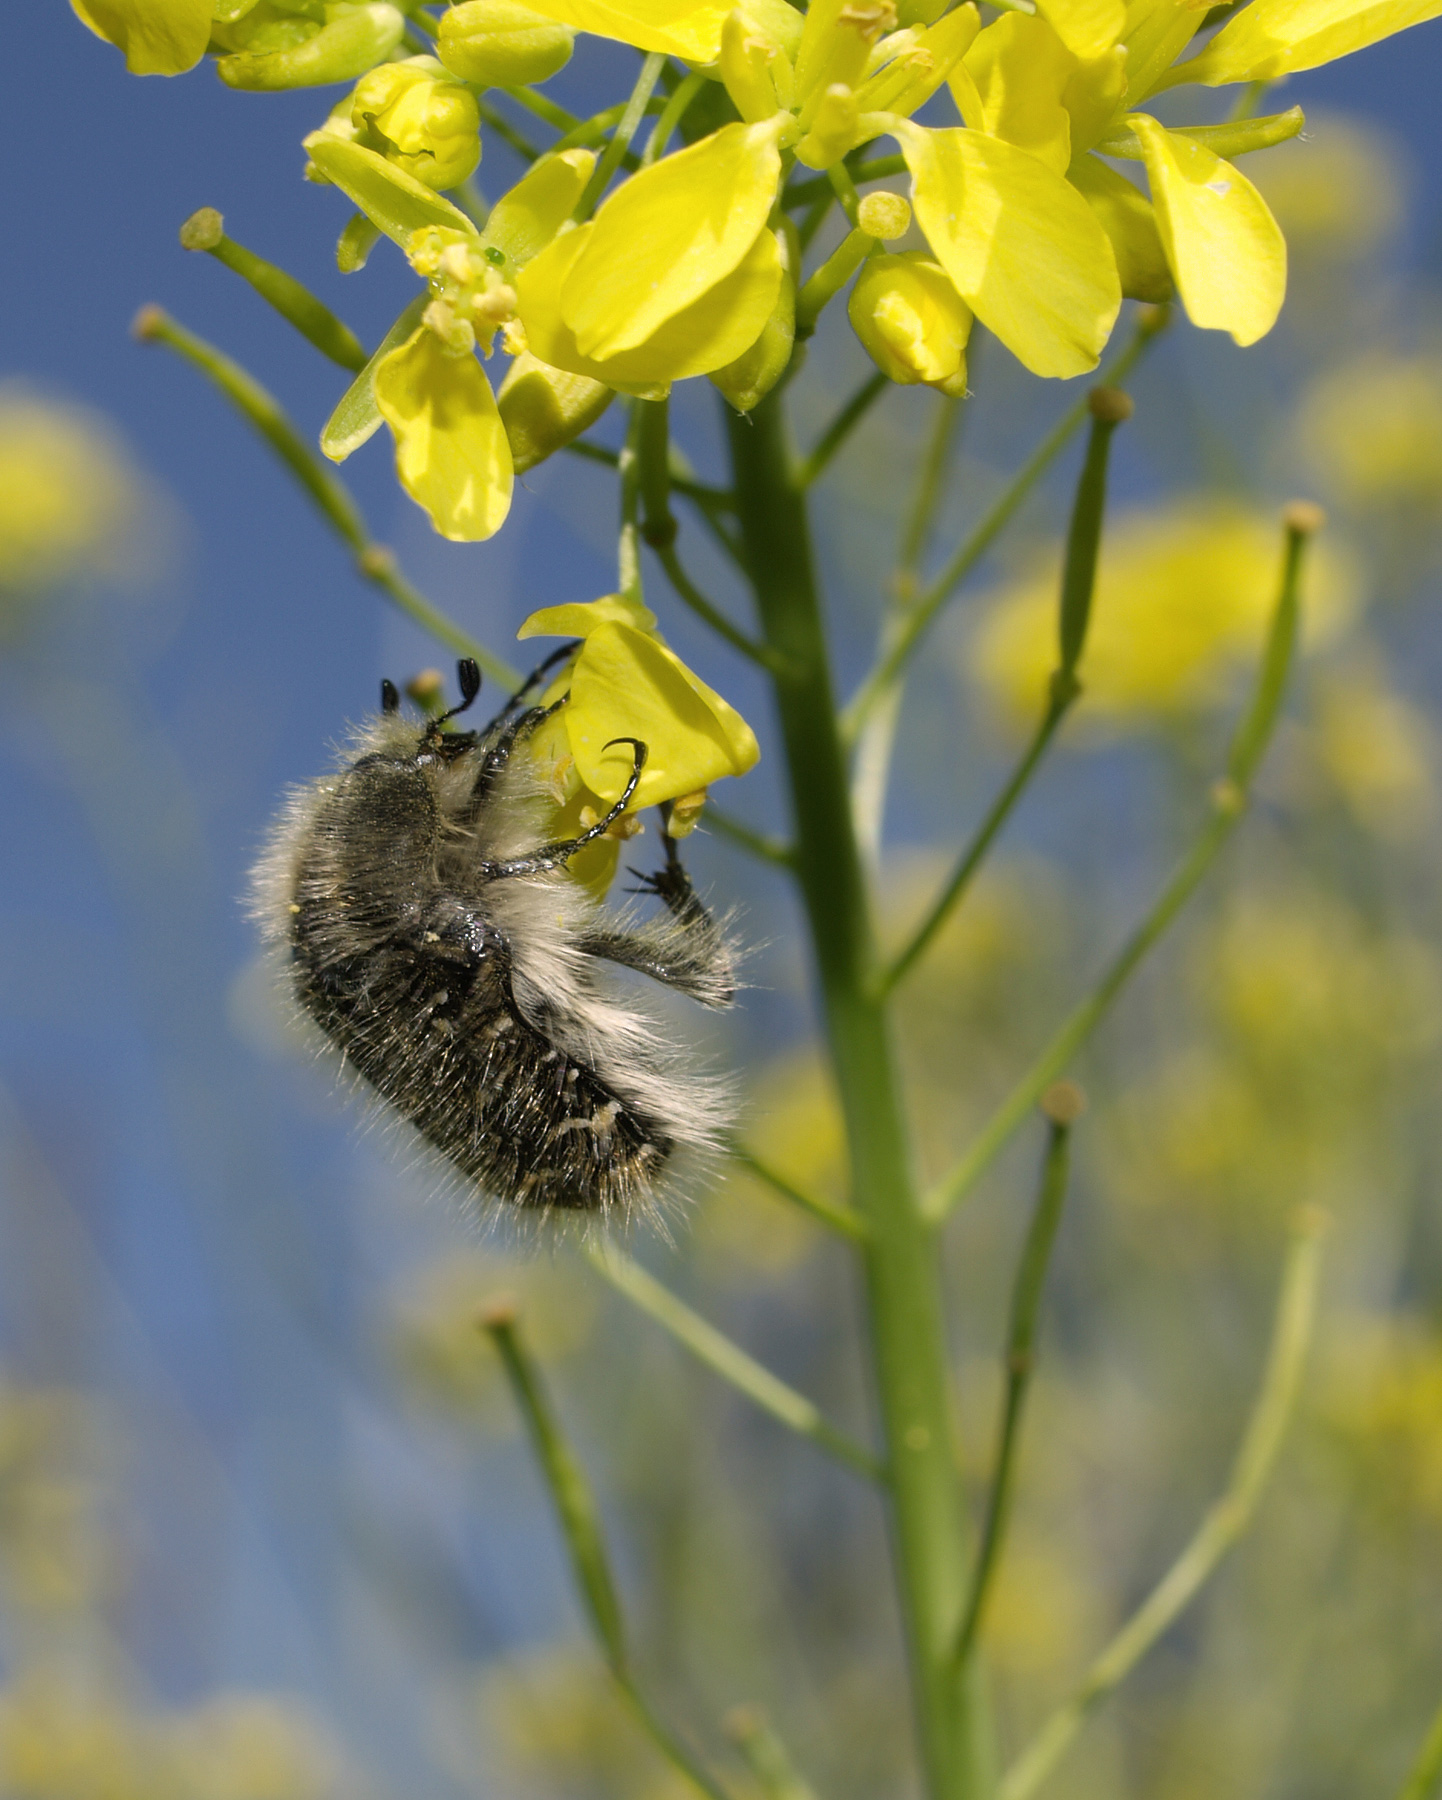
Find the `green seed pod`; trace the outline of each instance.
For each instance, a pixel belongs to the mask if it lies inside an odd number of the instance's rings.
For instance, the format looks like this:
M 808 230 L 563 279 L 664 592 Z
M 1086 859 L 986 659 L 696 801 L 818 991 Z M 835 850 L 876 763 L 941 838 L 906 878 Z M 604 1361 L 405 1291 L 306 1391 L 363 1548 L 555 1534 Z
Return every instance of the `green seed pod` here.
M 454 75 L 481 87 L 503 88 L 542 82 L 559 71 L 570 60 L 574 32 L 512 0 L 465 0 L 440 16 L 437 56 Z
M 330 21 L 316 30 L 305 20 L 276 20 L 276 33 L 282 40 L 273 47 L 248 49 L 219 58 L 217 72 L 228 87 L 250 91 L 276 91 L 336 83 L 356 78 L 386 59 L 400 43 L 405 27 L 405 17 L 395 6 L 379 2 L 351 7 L 332 6 Z M 247 14 L 233 30 L 247 27 L 255 14 Z M 294 41 L 301 27 L 310 33 L 300 41 Z M 256 35 L 251 41 L 263 45 L 271 40 Z
M 590 378 L 555 369 L 526 351 L 515 359 L 500 390 L 497 401 L 511 449 L 516 474 L 524 473 L 564 446 L 598 420 L 613 398 L 614 390 Z

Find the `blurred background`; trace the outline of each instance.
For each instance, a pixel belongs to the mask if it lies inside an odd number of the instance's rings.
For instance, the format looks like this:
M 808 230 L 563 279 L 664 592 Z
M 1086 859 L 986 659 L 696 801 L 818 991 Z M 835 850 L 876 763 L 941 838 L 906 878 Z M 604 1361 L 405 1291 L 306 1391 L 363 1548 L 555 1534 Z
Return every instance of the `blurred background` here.
M 267 454 L 192 371 L 127 336 L 137 306 L 154 299 L 247 364 L 315 433 L 344 380 L 216 263 L 178 248 L 179 223 L 211 204 L 239 241 L 295 271 L 374 343 L 412 288 L 385 245 L 361 276 L 334 272 L 341 198 L 299 178 L 328 94 L 232 95 L 209 72 L 139 82 L 56 1 L 8 17 L 5 336 L 0 375 L 0 799 L 8 848 L 0 905 L 0 1793 L 10 1800 L 668 1800 L 681 1791 L 615 1707 L 574 1605 L 545 1500 L 474 1311 L 497 1288 L 514 1292 L 602 1499 L 646 1673 L 668 1713 L 721 1758 L 727 1709 L 762 1702 L 825 1800 L 912 1791 L 879 1507 L 860 1483 L 756 1415 L 602 1287 L 570 1250 L 536 1254 L 433 1196 L 382 1135 L 368 1134 L 277 1022 L 239 896 L 285 784 L 313 776 L 378 688 L 444 659 L 359 579 Z M 1333 1215 L 1322 1316 L 1298 1419 L 1251 1537 L 1084 1738 L 1049 1793 L 1164 1800 L 1390 1792 L 1442 1693 L 1442 1220 L 1437 1092 L 1442 1030 L 1437 589 L 1442 558 L 1442 177 L 1433 146 L 1442 25 L 1291 82 L 1310 136 L 1247 162 L 1289 235 L 1294 276 L 1282 325 L 1253 351 L 1177 323 L 1130 384 L 1083 705 L 977 891 L 904 995 L 902 1029 L 926 1171 L 941 1171 L 1097 972 L 1198 822 L 1274 584 L 1280 503 L 1303 494 L 1329 509 L 1312 580 L 1307 655 L 1251 821 L 1077 1069 L 1091 1099 L 1049 1295 L 1014 1538 L 993 1622 L 993 1679 L 1008 1743 L 1019 1746 L 1180 1547 L 1224 1479 L 1264 1352 L 1287 1213 L 1315 1202 Z M 914 917 L 1014 755 L 1035 703 L 1076 445 L 945 618 L 904 705 L 877 876 L 888 932 Z M 640 1259 L 851 1429 L 870 1430 L 852 1272 L 843 1250 L 766 1191 L 736 1176 L 697 1196 L 673 1243 L 638 1237 Z M 346 467 L 374 530 L 436 601 L 505 656 L 527 612 L 614 585 L 614 498 L 608 471 L 562 456 L 533 472 L 492 544 L 444 545 L 394 486 L 383 436 Z M 842 1151 L 784 881 L 713 833 L 688 858 L 715 902 L 742 909 L 752 983 L 735 1018 L 693 1028 L 751 1078 L 750 1136 L 779 1167 L 822 1192 L 843 1192 Z M 864 672 L 935 395 L 890 392 L 821 484 L 819 528 L 842 684 Z M 1041 1149 L 1025 1131 L 953 1227 L 950 1275 L 965 1451 L 980 1493 L 990 1457 L 1007 1289 Z M 931 559 L 949 552 L 1073 398 L 980 341 Z M 783 828 L 771 717 L 748 665 L 696 628 L 652 568 L 647 592 L 676 648 L 753 721 L 766 756 L 723 804 L 759 829 Z M 868 370 L 837 309 L 795 391 L 799 431 L 811 437 Z M 632 53 L 588 39 L 552 91 L 574 107 L 629 87 Z M 679 434 L 702 473 L 720 473 L 717 400 L 699 381 L 678 394 Z M 681 544 L 702 585 L 737 599 L 691 523 Z M 490 135 L 478 179 L 493 198 L 517 169 Z M 1184 89 L 1168 117 L 1207 117 Z

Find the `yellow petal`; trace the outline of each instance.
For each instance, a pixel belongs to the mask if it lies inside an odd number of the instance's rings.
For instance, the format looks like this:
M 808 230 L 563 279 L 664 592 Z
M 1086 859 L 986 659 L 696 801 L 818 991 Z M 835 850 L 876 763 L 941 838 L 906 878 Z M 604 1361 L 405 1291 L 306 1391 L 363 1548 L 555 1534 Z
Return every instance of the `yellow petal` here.
M 859 112 L 890 111 L 907 117 L 919 109 L 943 83 L 977 38 L 981 20 L 975 4 L 962 4 L 918 34 L 915 43 L 884 64 L 856 89 Z
M 519 312 L 531 352 L 554 366 L 604 382 L 613 387 L 651 397 L 672 381 L 707 373 L 731 363 L 757 339 L 776 305 L 785 268 L 775 234 L 764 229 L 738 267 L 696 301 L 661 325 L 646 343 L 603 359 L 583 355 L 567 322 L 562 318 L 559 298 L 585 250 L 592 225 L 562 235 L 522 271 L 516 285 Z
M 562 288 L 561 311 L 583 355 L 603 359 L 645 343 L 668 320 L 699 299 L 738 266 L 757 241 L 773 205 L 782 167 L 777 147 L 779 121 L 752 125 L 732 124 L 630 178 L 599 210 L 590 239 Z
M 864 264 L 849 299 L 848 314 L 854 330 L 876 365 L 893 381 L 902 384 L 946 382 L 965 375 L 965 353 L 973 316 L 942 268 L 923 252 L 914 251 L 870 257 Z
M 541 609 L 529 615 L 516 633 L 520 641 L 535 636 L 552 636 L 586 638 L 603 624 L 623 623 L 644 631 L 654 631 L 657 624 L 656 615 L 641 602 L 626 595 L 614 593 L 589 603 L 569 603 Z
M 511 453 L 489 382 L 474 356 L 449 356 L 429 329 L 423 327 L 377 366 L 374 378 L 375 403 L 395 435 L 397 475 L 408 494 L 428 512 L 438 533 L 455 541 L 476 541 L 488 538 L 500 527 L 509 510 L 513 478 Z
M 576 29 L 625 42 L 645 51 L 673 55 L 690 62 L 713 63 L 719 54 L 723 26 L 731 4 L 711 4 L 696 0 L 526 0 L 529 7 L 541 15 Z
M 213 0 L 72 0 L 73 12 L 94 32 L 123 51 L 130 73 L 173 75 L 189 70 L 199 62 L 209 43 Z
M 929 131 L 907 123 L 896 130 L 912 177 L 916 216 L 936 256 L 976 315 L 1034 373 L 1062 378 L 1084 373 L 1095 366 L 1120 308 L 1121 292 L 1111 245 L 1087 202 L 1072 186 L 1033 156 L 1002 141 L 968 129 Z
M 1171 275 L 1153 206 L 1131 181 L 1093 155 L 1080 157 L 1067 176 L 1088 201 L 1111 242 L 1124 297 L 1156 303 L 1168 301 L 1174 292 Z
M 1122 108 L 1127 89 L 1127 48 L 1121 44 L 1099 57 L 1081 61 L 1063 88 L 1061 98 L 1071 120 L 1071 153 L 1073 162 L 1094 146 L 1110 127 Z
M 1078 62 L 1049 24 L 1041 17 L 1009 12 L 979 34 L 964 60 L 981 102 L 985 131 L 1031 152 L 1059 174 L 1064 174 L 1070 160 L 1070 117 L 1061 96 Z
M 1038 0 L 1038 11 L 1057 33 L 1070 51 L 1079 58 L 1087 59 L 1099 57 L 1114 46 L 1122 35 L 1126 21 L 1126 0 Z
M 1442 16 L 1442 0 L 1332 0 L 1253 0 L 1220 31 L 1199 57 L 1176 68 L 1166 85 L 1194 82 L 1211 85 L 1257 80 L 1273 80 L 1286 74 L 1311 69 L 1366 47 L 1407 28 Z
M 1134 114 L 1127 117 L 1143 147 L 1161 238 L 1188 316 L 1200 328 L 1227 330 L 1239 345 L 1250 345 L 1270 330 L 1281 308 L 1286 288 L 1286 241 L 1261 196 L 1239 171 L 1193 139 L 1168 131 L 1147 115 Z
M 597 160 L 593 150 L 575 149 L 543 157 L 490 209 L 481 243 L 501 250 L 508 261 L 504 271 L 509 278 L 550 242 L 570 216 L 585 189 Z
M 693 793 L 721 777 L 744 774 L 759 759 L 759 746 L 744 720 L 653 636 L 621 621 L 600 624 L 588 635 L 570 679 L 571 698 L 562 715 L 578 773 L 589 788 L 612 803 L 621 794 L 633 766 L 631 746 L 607 743 L 620 736 L 637 738 L 647 745 L 647 762 L 632 810 Z

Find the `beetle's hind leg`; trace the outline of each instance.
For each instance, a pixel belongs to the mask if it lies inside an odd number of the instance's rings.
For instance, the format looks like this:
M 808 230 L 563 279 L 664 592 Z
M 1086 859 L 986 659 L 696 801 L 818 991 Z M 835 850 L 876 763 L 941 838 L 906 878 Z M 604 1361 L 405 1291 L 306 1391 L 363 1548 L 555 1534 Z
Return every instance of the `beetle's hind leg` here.
M 679 857 L 676 840 L 663 830 L 662 837 L 666 860 L 664 868 L 648 875 L 632 870 L 640 885 L 632 892 L 657 895 L 666 907 L 666 916 L 631 929 L 602 927 L 587 931 L 579 946 L 590 954 L 638 971 L 710 1007 L 726 1007 L 734 1002 L 736 983 L 730 944 L 708 908 L 701 902 Z

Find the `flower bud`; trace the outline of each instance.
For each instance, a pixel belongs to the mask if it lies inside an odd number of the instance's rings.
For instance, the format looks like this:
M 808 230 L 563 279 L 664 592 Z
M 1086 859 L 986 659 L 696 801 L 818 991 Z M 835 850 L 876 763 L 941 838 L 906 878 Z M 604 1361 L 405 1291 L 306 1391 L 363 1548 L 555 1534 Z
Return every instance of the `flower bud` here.
M 262 47 L 270 40 L 254 34 L 247 39 L 258 46 L 219 58 L 216 71 L 231 88 L 253 91 L 275 91 L 334 83 L 356 78 L 388 57 L 400 42 L 405 26 L 404 15 L 392 4 L 376 3 L 356 6 L 332 5 L 328 22 L 316 30 L 308 20 L 274 20 L 282 41 L 270 48 Z M 258 5 L 232 28 L 236 33 L 251 27 L 261 10 Z M 299 42 L 296 38 L 296 27 L 310 32 Z
M 796 287 L 794 272 L 798 258 L 795 246 L 789 245 L 787 233 L 776 233 L 783 264 L 782 280 L 775 307 L 755 342 L 734 361 L 711 373 L 710 379 L 737 412 L 749 412 L 766 396 L 788 366 L 794 349 L 796 317 Z
M 436 52 L 447 68 L 462 79 L 482 87 L 510 87 L 541 82 L 558 72 L 571 58 L 574 32 L 512 0 L 465 0 L 441 15 Z
M 578 436 L 600 418 L 614 396 L 614 390 L 599 381 L 553 368 L 526 350 L 516 357 L 498 393 L 498 405 L 512 453 L 515 474 L 525 473 Z
M 351 118 L 361 141 L 380 151 L 387 159 L 437 191 L 452 188 L 471 174 L 480 159 L 479 116 L 476 100 L 466 86 L 454 80 L 440 63 L 430 56 L 419 56 L 371 69 L 356 86 L 351 105 Z
M 973 315 L 942 268 L 923 251 L 875 256 L 865 264 L 850 297 L 848 309 L 853 328 L 876 365 L 893 381 L 903 384 L 928 383 L 950 393 L 965 392 L 965 352 Z

